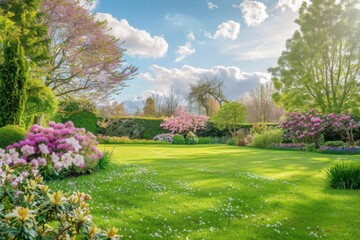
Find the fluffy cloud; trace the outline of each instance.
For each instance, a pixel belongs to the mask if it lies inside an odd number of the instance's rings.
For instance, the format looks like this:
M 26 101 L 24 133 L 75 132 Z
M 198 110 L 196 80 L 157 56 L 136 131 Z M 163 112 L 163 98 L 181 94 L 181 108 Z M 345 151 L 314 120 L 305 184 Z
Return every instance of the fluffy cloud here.
M 96 7 L 98 4 L 99 0 L 90 1 L 88 0 L 79 0 L 80 5 L 87 9 L 90 9 L 88 10 L 93 11 Z
M 180 62 L 186 57 L 192 55 L 196 51 L 195 49 L 190 42 L 187 42 L 185 45 L 179 46 L 176 52 L 176 57 L 175 62 Z
M 195 41 L 196 39 L 195 35 L 191 32 L 191 34 L 190 32 L 187 36 L 187 39 L 190 41 Z
M 270 77 L 269 73 L 259 72 L 254 72 L 250 73 L 241 71 L 237 66 L 214 66 L 210 68 L 197 68 L 189 65 L 185 65 L 180 68 L 168 68 L 156 65 L 150 65 L 150 74 L 154 80 L 153 85 L 153 89 L 160 93 L 168 93 L 172 88 L 176 91 L 186 93 L 189 89 L 189 84 L 194 83 L 205 77 L 216 78 L 223 80 L 225 85 L 224 92 L 229 99 L 235 99 L 254 88 L 260 82 L 268 81 Z
M 310 0 L 278 0 L 276 7 L 277 8 L 281 9 L 282 11 L 286 11 L 284 10 L 289 9 L 293 11 L 293 12 L 297 12 L 301 6 L 304 1 L 308 3 L 310 3 Z
M 133 27 L 129 24 L 127 20 L 123 19 L 119 20 L 115 18 L 110 14 L 106 13 L 97 13 L 96 16 L 97 20 L 108 21 L 109 33 L 118 38 L 125 41 L 124 46 L 127 49 L 126 54 L 133 56 L 144 58 L 159 58 L 164 57 L 167 52 L 168 48 L 168 44 L 164 38 L 157 36 L 151 36 L 148 32 Z
M 251 0 L 244 0 L 241 4 L 237 5 L 235 4 L 231 5 L 235 8 L 237 8 L 241 9 L 245 23 L 249 26 L 255 26 L 260 24 L 268 18 L 269 16 L 267 13 L 267 7 L 262 3 L 257 1 Z
M 211 2 L 207 2 L 208 8 L 211 10 L 218 8 L 218 6 Z
M 236 40 L 239 34 L 240 30 L 240 23 L 230 20 L 231 21 L 224 22 L 217 26 L 217 30 L 212 36 L 210 33 L 209 37 L 215 39 L 220 39 L 218 38 L 227 39 Z
M 151 74 L 147 72 L 145 73 L 141 73 L 138 75 L 138 79 L 139 78 L 146 81 L 154 81 L 154 80 Z

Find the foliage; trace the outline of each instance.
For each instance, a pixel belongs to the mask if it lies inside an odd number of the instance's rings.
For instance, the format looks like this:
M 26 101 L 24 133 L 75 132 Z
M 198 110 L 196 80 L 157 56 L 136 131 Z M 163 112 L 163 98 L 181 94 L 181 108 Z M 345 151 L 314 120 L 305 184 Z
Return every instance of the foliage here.
M 5 148 L 9 145 L 22 140 L 24 139 L 26 132 L 24 129 L 18 126 L 13 126 L 9 125 L 0 128 L 0 148 L 3 149 Z
M 214 136 L 216 137 L 198 137 L 199 144 L 226 144 L 227 140 L 227 138 L 225 137 L 218 137 Z
M 257 134 L 261 134 L 267 131 L 269 127 L 267 124 L 261 122 L 257 122 L 253 124 L 251 130 L 250 128 L 250 132 L 252 135 Z
M 104 170 L 113 163 L 112 153 L 114 152 L 107 151 L 103 151 L 102 157 L 98 159 L 96 166 L 96 169 L 100 170 Z
M 2 230 L 0 233 L 0 239 L 22 239 L 26 240 L 37 239 L 75 239 L 76 236 L 85 236 L 91 239 L 118 239 L 117 228 L 111 228 L 106 232 L 99 230 L 92 221 L 90 213 L 90 207 L 87 201 L 91 199 L 90 195 L 81 192 L 65 193 L 61 191 L 52 191 L 44 183 L 41 176 L 37 175 L 38 171 L 36 165 L 26 164 L 26 161 L 20 161 L 17 154 L 0 152 L 0 159 L 1 163 L 0 172 L 1 177 L 0 185 L 2 190 L 0 193 L 1 203 L 0 214 L 1 212 L 0 225 Z
M 186 135 L 185 139 L 185 143 L 188 144 L 192 145 L 193 144 L 198 144 L 199 142 L 199 140 L 197 136 L 192 132 L 188 132 Z
M 253 141 L 253 135 L 249 134 L 247 135 L 246 135 L 244 139 L 244 143 L 246 146 L 250 145 Z
M 204 129 L 201 129 L 196 132 L 198 137 L 226 137 L 228 134 L 228 130 L 225 129 L 221 130 L 215 126 L 214 122 L 208 120 Z
M 360 163 L 357 161 L 353 161 L 351 162 L 336 162 L 330 166 L 330 167 L 327 171 L 327 181 L 330 187 L 337 189 L 360 189 Z
M 306 151 L 311 151 L 309 152 L 313 151 L 317 151 L 318 148 L 315 143 L 311 143 L 309 144 L 305 144 L 304 149 Z
M 17 161 L 24 162 L 30 165 L 32 165 L 41 172 L 45 178 L 52 178 L 57 177 L 58 173 L 68 175 L 76 175 L 88 173 L 96 170 L 96 166 L 98 159 L 102 157 L 102 152 L 95 147 L 97 146 L 96 137 L 90 132 L 86 132 L 86 130 L 75 128 L 72 122 L 68 122 L 64 124 L 58 123 L 50 122 L 48 128 L 36 125 L 36 124 L 31 127 L 24 140 L 14 144 L 7 146 L 8 153 L 22 157 L 25 156 Z
M 156 115 L 159 117 L 170 117 L 176 114 L 176 110 L 179 106 L 179 103 L 181 99 L 180 95 L 173 89 L 171 89 L 168 95 L 153 95 L 152 98 L 154 99 L 155 103 L 155 107 Z
M 360 148 L 358 147 L 336 147 L 324 146 L 319 149 L 320 154 L 321 153 L 332 154 L 360 154 Z
M 97 124 L 98 118 L 96 113 L 88 111 L 80 111 L 75 113 L 69 114 L 66 115 L 68 116 L 64 118 L 62 122 L 72 121 L 76 128 L 84 128 L 88 131 L 93 133 L 96 134 L 98 130 Z
M 339 132 L 340 132 L 340 135 L 344 135 L 347 137 L 345 137 L 348 142 L 351 146 L 355 146 L 354 133 L 354 129 L 356 129 L 360 128 L 360 122 L 354 122 L 356 121 L 352 118 L 350 113 L 348 114 L 341 113 L 336 115 L 332 113 L 327 115 L 327 120 L 328 126 L 331 126 L 334 131 Z
M 79 1 L 73 0 L 44 0 L 41 11 L 46 14 L 46 23 L 49 27 L 49 35 L 51 39 L 50 48 L 50 54 L 52 59 L 45 84 L 55 92 L 56 96 L 65 99 L 73 97 L 85 97 L 95 100 L 103 100 L 109 97 L 110 95 L 119 93 L 124 86 L 125 81 L 132 78 L 138 69 L 130 65 L 125 66 L 123 59 L 123 54 L 124 50 L 121 46 L 121 41 L 108 34 L 108 27 L 106 22 L 101 22 L 97 21 L 96 15 L 91 13 L 86 9 L 79 5 Z
M 119 103 L 115 101 L 110 103 L 107 102 L 103 105 L 98 106 L 99 117 L 106 118 L 106 119 L 111 118 L 121 117 L 129 115 L 125 110 L 125 107 L 123 103 Z
M 213 113 L 211 103 L 213 102 L 210 100 L 214 100 L 221 106 L 223 102 L 227 102 L 226 98 L 223 92 L 224 82 L 216 78 L 206 77 L 194 84 L 190 84 L 190 91 L 187 97 L 190 103 L 197 103 L 205 109 L 206 116 L 212 116 Z
M 283 131 L 279 129 L 273 129 L 275 130 L 270 130 L 261 134 L 255 134 L 253 137 L 253 141 L 251 145 L 251 146 L 259 148 L 266 148 L 271 144 L 279 144 L 282 142 L 283 138 Z
M 175 134 L 173 138 L 173 142 L 171 143 L 176 144 L 185 144 L 185 139 L 182 135 L 178 134 Z
M 278 104 L 282 105 L 288 110 L 298 110 L 316 108 L 324 113 L 339 113 L 342 111 L 358 111 L 358 103 L 360 96 L 360 83 L 357 78 L 360 72 L 360 33 L 359 29 L 360 19 L 360 10 L 356 7 L 357 1 L 353 0 L 346 1 L 324 0 L 312 0 L 310 4 L 303 4 L 299 12 L 299 18 L 295 21 L 300 27 L 286 43 L 286 50 L 282 54 L 278 60 L 278 67 L 268 69 L 273 76 L 272 80 L 276 89 L 276 92 L 273 97 Z
M 232 136 L 233 137 L 235 137 L 238 129 L 238 126 L 245 121 L 246 115 L 246 107 L 243 105 L 237 102 L 229 102 L 222 105 L 222 106 L 218 112 L 216 112 L 212 118 L 212 120 L 219 129 L 228 129 Z
M 22 119 L 25 108 L 26 98 L 26 90 L 28 79 L 28 65 L 24 54 L 24 50 L 20 42 L 19 38 L 7 39 L 3 44 L 3 53 L 4 58 L 3 62 L 0 66 L 0 127 L 8 125 L 19 125 L 22 123 Z
M 99 128 L 99 133 L 109 136 L 126 136 L 132 139 L 152 139 L 159 134 L 168 132 L 159 126 L 164 120 L 160 118 L 128 117 L 123 117 L 121 118 L 113 118 L 105 119 L 104 123 L 100 129 Z M 99 120 L 98 123 L 99 126 Z
M 146 99 L 145 104 L 143 108 L 143 115 L 146 117 L 155 117 L 157 116 L 156 112 L 156 108 L 154 99 L 151 97 L 150 97 Z
M 326 142 L 325 142 L 323 146 L 336 147 L 345 147 L 345 142 L 341 141 L 328 141 Z
M 163 142 L 167 142 L 171 143 L 173 142 L 173 138 L 174 134 L 170 133 L 162 133 L 164 134 L 159 134 L 154 137 L 153 140 Z
M 301 143 L 280 143 L 278 144 L 271 144 L 267 147 L 268 149 L 281 150 L 298 150 L 296 151 L 304 150 L 305 146 L 305 144 Z
M 246 146 L 245 141 L 245 133 L 242 129 L 241 131 L 238 131 L 236 138 L 236 145 L 239 146 Z
M 173 133 L 185 134 L 191 131 L 195 133 L 196 131 L 200 129 L 204 129 L 206 126 L 206 122 L 208 118 L 207 116 L 203 116 L 189 113 L 185 111 L 182 107 L 179 107 L 176 112 L 176 116 L 174 117 L 169 118 L 165 118 L 163 123 L 160 126 L 167 130 L 171 131 Z
M 128 137 L 127 136 L 119 137 L 103 136 L 99 135 L 98 138 L 100 142 L 100 143 L 105 144 L 156 144 L 169 143 L 171 142 L 160 141 L 156 140 L 142 139 L 131 139 Z
M 226 143 L 228 145 L 235 146 L 237 143 L 237 138 L 233 137 L 233 138 L 228 139 Z

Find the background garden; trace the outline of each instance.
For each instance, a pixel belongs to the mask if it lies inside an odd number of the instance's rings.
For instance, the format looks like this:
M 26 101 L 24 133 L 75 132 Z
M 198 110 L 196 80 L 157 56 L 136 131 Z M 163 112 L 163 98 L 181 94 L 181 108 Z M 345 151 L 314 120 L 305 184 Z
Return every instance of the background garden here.
M 360 78 L 360 12 L 356 1 L 314 0 L 300 8 L 298 20 L 299 30 L 289 39 L 276 67 L 268 69 L 272 76 L 272 82 L 260 84 L 245 96 L 241 96 L 236 100 L 227 98 L 223 91 L 224 84 L 221 79 L 203 76 L 190 86 L 185 96 L 177 95 L 175 91 L 161 98 L 154 96 L 147 98 L 142 108 L 132 115 L 126 112 L 123 104 L 111 99 L 125 87 L 125 82 L 135 76 L 137 68 L 123 63 L 123 50 L 121 41 L 108 34 L 108 23 L 98 21 L 92 12 L 75 0 L 0 1 L 0 237 L 6 239 L 76 239 L 156 239 L 309 239 L 316 238 L 339 239 L 360 239 L 359 225 L 360 171 Z

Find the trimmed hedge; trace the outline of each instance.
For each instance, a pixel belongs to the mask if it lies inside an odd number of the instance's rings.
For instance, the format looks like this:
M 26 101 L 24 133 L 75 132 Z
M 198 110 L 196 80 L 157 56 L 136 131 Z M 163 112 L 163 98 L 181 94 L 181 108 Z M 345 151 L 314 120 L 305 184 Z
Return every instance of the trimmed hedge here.
M 99 133 L 108 136 L 126 136 L 132 139 L 153 139 L 156 135 L 164 133 L 168 133 L 168 131 L 160 127 L 160 125 L 164 120 L 161 118 L 150 118 L 128 117 L 119 118 L 111 119 L 107 127 L 99 129 Z
M 26 132 L 24 129 L 18 126 L 9 125 L 0 128 L 0 148 L 5 149 L 7 146 L 20 141 L 24 139 Z
M 96 114 L 92 112 L 88 111 L 83 111 L 68 115 L 66 116 L 68 117 L 63 118 L 62 121 L 64 123 L 68 121 L 72 121 L 76 128 L 85 128 L 87 132 L 88 131 L 94 133 L 92 134 L 97 134 L 98 130 L 97 123 L 98 118 Z

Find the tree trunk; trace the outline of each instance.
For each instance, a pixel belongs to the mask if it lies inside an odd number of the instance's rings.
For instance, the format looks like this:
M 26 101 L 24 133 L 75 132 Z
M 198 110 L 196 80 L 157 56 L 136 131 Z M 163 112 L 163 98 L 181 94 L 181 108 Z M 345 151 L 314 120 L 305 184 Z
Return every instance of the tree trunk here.
M 45 116 L 46 115 L 42 114 L 39 116 L 34 116 L 34 122 L 33 123 L 41 126 L 43 123 L 43 121 Z

